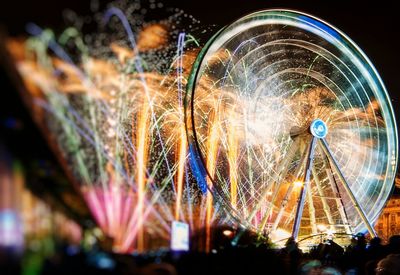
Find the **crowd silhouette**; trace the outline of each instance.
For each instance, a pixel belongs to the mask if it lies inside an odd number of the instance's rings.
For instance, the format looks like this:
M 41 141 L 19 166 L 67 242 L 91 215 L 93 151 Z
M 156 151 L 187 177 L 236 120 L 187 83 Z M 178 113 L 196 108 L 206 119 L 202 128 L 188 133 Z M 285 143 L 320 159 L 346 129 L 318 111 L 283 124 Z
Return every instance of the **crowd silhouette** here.
M 40 275 L 88 274 L 111 275 L 117 274 L 126 275 L 141 274 L 145 275 L 214 274 L 276 274 L 280 275 L 289 274 L 330 274 L 334 275 L 339 274 L 400 274 L 400 235 L 392 236 L 384 246 L 380 238 L 376 237 L 368 241 L 363 234 L 354 235 L 348 247 L 342 247 L 329 238 L 324 240 L 307 252 L 303 252 L 293 238 L 289 238 L 283 248 L 278 248 L 272 243 L 265 240 L 260 241 L 259 236 L 247 231 L 240 233 L 240 240 L 233 244 L 232 239 L 235 235 L 221 234 L 226 228 L 216 228 L 213 235 L 212 249 L 209 253 L 201 252 L 173 252 L 165 250 L 137 255 L 123 255 L 107 252 L 100 246 L 95 246 L 86 251 L 78 247 L 60 243 L 53 255 L 45 260 L 42 266 Z M 6 254 L 2 253 L 0 257 L 1 274 L 15 274 L 19 269 L 10 267 L 15 261 L 5 261 Z M 201 236 L 195 235 L 191 241 L 195 245 Z

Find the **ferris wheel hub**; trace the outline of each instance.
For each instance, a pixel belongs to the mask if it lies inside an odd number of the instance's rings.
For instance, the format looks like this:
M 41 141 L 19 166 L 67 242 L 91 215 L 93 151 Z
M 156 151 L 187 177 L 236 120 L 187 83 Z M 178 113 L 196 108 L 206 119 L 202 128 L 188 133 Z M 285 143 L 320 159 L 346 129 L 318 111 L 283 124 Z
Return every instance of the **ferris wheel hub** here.
M 326 136 L 328 132 L 328 128 L 326 124 L 323 120 L 319 119 L 314 119 L 316 120 L 313 120 L 310 126 L 310 131 L 313 136 L 321 139 L 326 137 Z

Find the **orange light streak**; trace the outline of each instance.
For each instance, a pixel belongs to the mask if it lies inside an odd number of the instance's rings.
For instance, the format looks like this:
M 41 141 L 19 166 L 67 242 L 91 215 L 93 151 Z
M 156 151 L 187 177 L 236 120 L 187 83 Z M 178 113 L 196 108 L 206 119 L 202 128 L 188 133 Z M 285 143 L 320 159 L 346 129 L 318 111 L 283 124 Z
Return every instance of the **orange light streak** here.
M 176 177 L 177 187 L 177 192 L 175 204 L 175 220 L 179 220 L 181 205 L 183 187 L 184 175 L 185 166 L 187 151 L 186 133 L 184 124 L 182 124 L 180 128 L 179 153 L 178 151 L 178 169 Z
M 147 180 L 146 173 L 146 166 L 148 155 L 149 134 L 150 114 L 150 108 L 148 103 L 145 99 L 142 105 L 142 109 L 138 112 L 137 142 L 137 154 L 136 158 L 137 162 L 136 179 L 138 187 L 137 190 L 137 223 L 139 228 L 138 232 L 137 241 L 137 248 L 138 252 L 142 252 L 144 249 L 144 232 L 142 226 L 144 221 L 143 218 L 143 213 L 145 197 L 145 185 Z
M 230 186 L 230 190 L 231 206 L 236 209 L 237 203 L 237 182 L 238 178 L 237 173 L 237 169 L 238 147 L 238 138 L 236 132 L 235 127 L 236 126 L 231 123 L 229 124 L 228 133 L 228 158 L 229 168 Z
M 207 145 L 207 149 L 206 149 L 208 153 L 206 155 L 208 156 L 206 165 L 209 172 L 211 176 L 215 176 L 214 175 L 216 168 L 216 163 L 218 147 L 219 133 L 219 124 L 214 116 L 212 120 L 210 131 L 208 137 Z M 205 250 L 207 253 L 210 252 L 211 242 L 211 228 L 213 209 L 213 200 L 211 192 L 208 191 L 206 199 L 206 245 Z M 208 176 L 207 180 L 209 188 L 212 189 L 212 181 Z

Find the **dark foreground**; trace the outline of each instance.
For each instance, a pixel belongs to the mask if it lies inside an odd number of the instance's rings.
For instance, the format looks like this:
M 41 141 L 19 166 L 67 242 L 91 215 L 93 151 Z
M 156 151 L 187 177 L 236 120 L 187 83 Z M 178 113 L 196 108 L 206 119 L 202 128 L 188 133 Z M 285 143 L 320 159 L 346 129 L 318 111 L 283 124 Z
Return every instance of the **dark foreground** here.
M 317 274 L 400 274 L 400 236 L 392 236 L 387 245 L 382 245 L 379 238 L 372 239 L 368 244 L 362 235 L 352 240 L 351 244 L 344 249 L 332 241 L 327 241 L 318 245 L 309 253 L 303 253 L 293 241 L 289 240 L 283 249 L 275 249 L 270 246 L 262 245 L 250 245 L 239 247 L 232 247 L 228 246 L 215 249 L 210 253 L 174 253 L 160 251 L 143 255 L 120 255 L 104 252 L 96 248 L 86 252 L 79 248 L 61 244 L 52 257 L 46 259 L 42 266 L 39 274 L 47 275 L 82 274 L 118 274 L 125 275 L 141 274 L 150 275 L 163 274 L 167 275 L 180 274 Z M 0 274 L 34 274 L 28 270 L 22 268 L 23 264 L 16 258 L 11 256 L 13 251 L 3 251 L 0 255 Z

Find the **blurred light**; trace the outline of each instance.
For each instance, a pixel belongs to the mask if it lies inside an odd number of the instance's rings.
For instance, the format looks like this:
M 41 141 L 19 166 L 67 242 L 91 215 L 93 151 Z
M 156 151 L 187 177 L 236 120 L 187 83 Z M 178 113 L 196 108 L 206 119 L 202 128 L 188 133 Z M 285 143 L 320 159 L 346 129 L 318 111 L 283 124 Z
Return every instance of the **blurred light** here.
M 90 265 L 94 266 L 100 269 L 107 270 L 111 270 L 115 268 L 115 263 L 113 259 L 108 255 L 105 253 L 100 252 L 95 254 L 89 255 L 88 261 Z
M 291 237 L 291 235 L 288 231 L 278 228 L 278 229 L 270 233 L 270 239 L 274 242 L 278 241 L 282 241 L 284 239 Z
M 93 229 L 93 234 L 97 237 L 99 238 L 103 236 L 103 234 L 100 228 L 97 227 Z
M 92 235 L 87 235 L 86 240 L 87 244 L 90 246 L 94 245 L 96 242 L 96 238 Z
M 18 248 L 23 246 L 23 234 L 21 221 L 17 213 L 11 210 L 8 209 L 0 211 L 0 247 L 14 247 Z
M 297 186 L 298 188 L 302 187 L 304 183 L 302 182 L 304 181 L 296 181 L 292 184 L 294 184 L 296 188 Z
M 232 237 L 233 235 L 233 231 L 228 229 L 227 229 L 223 231 L 223 235 L 227 237 Z
M 102 258 L 98 259 L 97 266 L 102 269 L 113 269 L 115 266 L 115 264 L 113 260 L 107 257 L 100 257 Z
M 323 232 L 327 230 L 327 229 L 326 225 L 322 224 L 318 224 L 317 227 L 317 229 L 321 232 Z
M 188 251 L 189 249 L 189 225 L 186 223 L 175 221 L 172 222 L 171 237 L 171 250 L 178 251 Z
M 334 230 L 329 229 L 329 230 L 326 231 L 327 235 L 330 236 L 331 236 L 336 233 Z
M 42 245 L 39 240 L 34 239 L 29 242 L 29 249 L 33 252 L 39 252 L 41 248 Z
M 78 254 L 80 250 L 79 246 L 73 245 L 69 245 L 66 250 L 66 253 L 70 256 L 72 256 Z
M 4 119 L 2 124 L 3 124 L 5 128 L 11 129 L 14 130 L 19 130 L 23 128 L 23 124 L 22 121 L 16 118 L 12 117 L 7 117 L 9 118 Z

